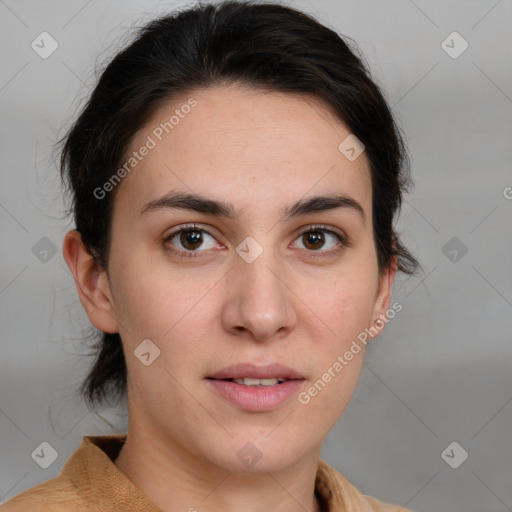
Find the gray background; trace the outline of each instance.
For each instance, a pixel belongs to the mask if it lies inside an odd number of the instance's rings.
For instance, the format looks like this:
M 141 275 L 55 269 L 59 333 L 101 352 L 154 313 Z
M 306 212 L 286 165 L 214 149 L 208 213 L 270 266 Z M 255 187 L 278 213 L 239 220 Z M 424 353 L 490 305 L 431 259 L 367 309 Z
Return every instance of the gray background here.
M 376 80 L 383 85 L 408 142 L 416 186 L 405 202 L 399 225 L 407 245 L 419 255 L 425 271 L 417 277 L 397 280 L 393 297 L 405 307 L 371 346 L 357 390 L 345 413 L 325 441 L 322 455 L 363 492 L 417 511 L 503 512 L 512 509 L 512 238 L 510 229 L 512 214 L 512 107 L 511 32 L 512 8 L 511 0 L 451 1 L 290 1 L 338 31 L 355 39 L 368 60 Z M 83 436 L 124 431 L 127 419 L 121 411 L 107 410 L 98 415 L 89 411 L 73 393 L 87 369 L 82 336 L 88 324 L 60 250 L 64 233 L 72 227 L 64 212 L 52 145 L 63 134 L 95 81 L 95 67 L 111 54 L 130 26 L 185 3 L 156 1 L 28 1 L 0 0 L 0 137 L 1 183 L 0 194 L 1 250 L 0 303 L 1 310 L 0 405 L 0 504 L 27 488 L 56 476 Z M 42 31 L 48 31 L 60 47 L 44 60 L 30 46 Z M 54 447 L 59 457 L 46 469 L 40 468 L 30 455 L 44 441 Z M 455 59 L 443 49 L 442 42 L 455 30 L 470 44 L 467 50 Z M 465 449 L 470 457 L 457 469 L 452 469 L 440 455 L 455 440 L 459 445 L 449 454 L 456 463 Z M 451 53 L 462 50 L 461 39 L 447 38 Z

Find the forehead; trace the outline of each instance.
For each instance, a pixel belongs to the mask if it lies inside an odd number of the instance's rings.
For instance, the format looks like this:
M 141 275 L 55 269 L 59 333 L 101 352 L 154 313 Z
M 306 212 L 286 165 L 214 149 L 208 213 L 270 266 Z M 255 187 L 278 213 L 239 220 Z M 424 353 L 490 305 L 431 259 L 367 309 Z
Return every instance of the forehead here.
M 119 200 L 126 205 L 139 206 L 171 190 L 179 190 L 227 200 L 250 211 L 263 207 L 269 210 L 304 196 L 336 191 L 353 196 L 368 210 L 371 206 L 371 185 L 368 161 L 364 153 L 354 160 L 349 160 L 338 147 L 350 134 L 348 128 L 322 103 L 312 97 L 265 91 L 233 85 L 195 90 L 177 97 L 161 106 L 149 121 L 135 136 L 127 156 L 145 146 L 149 148 L 122 182 Z

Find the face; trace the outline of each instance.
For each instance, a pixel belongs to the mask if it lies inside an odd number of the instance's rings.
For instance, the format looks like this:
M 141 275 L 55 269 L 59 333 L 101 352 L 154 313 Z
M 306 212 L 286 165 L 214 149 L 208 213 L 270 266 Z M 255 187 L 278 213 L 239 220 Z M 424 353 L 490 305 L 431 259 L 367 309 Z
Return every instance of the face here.
M 196 459 L 233 471 L 272 471 L 283 469 L 320 450 L 322 440 L 343 412 L 354 390 L 363 363 L 364 343 L 349 358 L 344 356 L 358 336 L 387 310 L 394 271 L 379 273 L 372 229 L 372 194 L 368 160 L 363 152 L 357 159 L 347 159 L 337 146 L 351 133 L 332 113 L 310 98 L 232 86 L 193 91 L 162 107 L 134 139 L 129 154 L 136 150 L 140 159 L 117 187 L 113 215 L 108 270 L 98 281 L 106 296 L 110 325 L 91 306 L 87 309 L 92 322 L 121 335 L 127 364 L 130 427 L 142 429 L 169 446 L 179 446 Z M 267 378 L 289 376 L 283 384 L 266 381 L 255 387 L 222 379 L 258 376 Z M 252 468 L 244 460 L 244 454 L 261 457 Z M 221 371 L 233 365 L 247 365 L 238 369 Z M 329 196 L 324 200 L 309 201 L 316 196 Z

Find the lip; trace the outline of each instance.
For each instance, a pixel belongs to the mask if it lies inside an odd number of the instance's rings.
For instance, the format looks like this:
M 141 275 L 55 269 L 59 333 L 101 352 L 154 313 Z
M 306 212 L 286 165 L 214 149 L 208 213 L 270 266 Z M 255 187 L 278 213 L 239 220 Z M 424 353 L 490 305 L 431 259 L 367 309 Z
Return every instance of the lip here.
M 256 412 L 263 412 L 272 410 L 280 406 L 292 396 L 297 394 L 305 382 L 305 378 L 298 372 L 286 366 L 279 364 L 273 364 L 259 367 L 247 363 L 243 363 L 227 367 L 206 378 L 207 385 L 216 393 L 231 404 L 242 410 Z M 289 379 L 282 383 L 269 386 L 247 386 L 223 379 L 243 378 L 242 377 L 261 379 L 277 377 Z
M 263 412 L 272 410 L 278 407 L 285 402 L 292 396 L 297 394 L 305 381 L 297 379 L 286 381 L 280 384 L 276 384 L 271 386 L 247 386 L 230 381 L 222 380 L 207 379 L 206 382 L 208 386 L 231 404 L 242 410 L 256 412 Z
M 207 378 L 219 380 L 227 379 L 242 378 L 244 377 L 262 379 L 276 377 L 290 379 L 304 379 L 304 377 L 298 372 L 288 367 L 278 363 L 262 366 L 258 366 L 248 363 L 241 363 L 235 365 L 229 366 L 207 377 Z

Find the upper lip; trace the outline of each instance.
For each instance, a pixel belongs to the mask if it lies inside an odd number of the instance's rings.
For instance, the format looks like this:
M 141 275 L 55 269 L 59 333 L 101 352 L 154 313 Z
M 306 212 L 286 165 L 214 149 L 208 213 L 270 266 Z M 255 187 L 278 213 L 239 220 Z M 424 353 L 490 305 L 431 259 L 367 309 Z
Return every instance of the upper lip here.
M 219 380 L 226 379 L 245 378 L 243 377 L 258 379 L 279 378 L 290 379 L 304 379 L 304 377 L 298 372 L 284 365 L 278 363 L 262 366 L 258 366 L 248 363 L 241 363 L 235 365 L 229 366 L 207 377 L 207 378 Z

